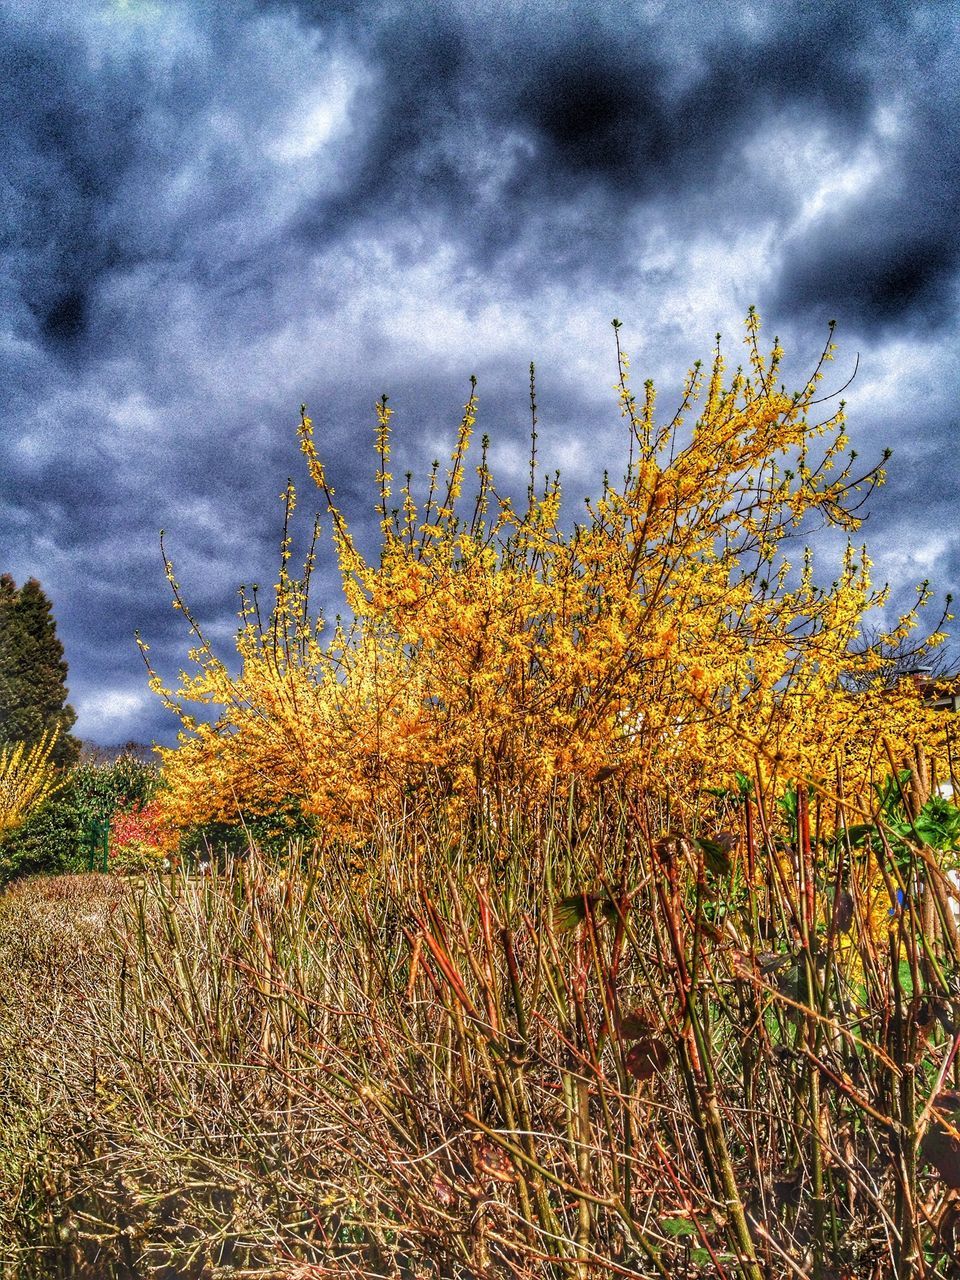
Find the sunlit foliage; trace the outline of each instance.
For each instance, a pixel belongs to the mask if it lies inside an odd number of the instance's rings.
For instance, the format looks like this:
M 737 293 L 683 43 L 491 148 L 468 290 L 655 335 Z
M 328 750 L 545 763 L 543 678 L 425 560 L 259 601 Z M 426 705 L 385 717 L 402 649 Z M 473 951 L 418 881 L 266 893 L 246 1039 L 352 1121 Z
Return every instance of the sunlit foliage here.
M 22 742 L 0 748 L 0 837 L 12 831 L 23 823 L 31 812 L 37 808 L 57 789 L 60 774 L 50 759 L 59 736 L 57 732 L 43 734 L 31 748 Z
M 118 809 L 113 815 L 110 824 L 110 839 L 109 846 L 112 868 L 127 870 L 162 866 L 162 860 L 173 851 L 170 831 L 165 823 L 159 805 L 153 803 L 125 810 Z
M 779 788 L 798 778 L 831 789 L 841 771 L 848 789 L 889 771 L 889 760 L 936 750 L 936 721 L 909 680 L 891 691 L 874 679 L 876 651 L 857 644 L 864 614 L 886 598 L 871 582 L 869 555 L 855 543 L 863 501 L 884 476 L 881 466 L 860 474 L 844 430 L 844 404 L 822 394 L 821 379 L 834 350 L 829 343 L 802 388 L 788 393 L 781 381 L 781 345 L 762 351 L 754 311 L 746 318 L 746 361 L 728 375 L 719 342 L 711 363 L 689 371 L 678 411 L 662 423 L 650 381 L 635 395 L 616 320 L 619 401 L 626 437 L 624 476 L 607 481 L 577 522 L 561 511 L 561 478 L 538 478 L 535 388 L 531 369 L 532 448 L 526 501 L 517 504 L 499 490 L 488 464 L 488 439 L 470 463 L 478 403 L 473 380 L 448 468 L 433 465 L 423 501 L 416 500 L 409 475 L 397 492 L 390 469 L 392 411 L 384 396 L 375 408 L 380 556 L 364 557 L 339 506 L 304 409 L 299 442 L 325 504 L 351 621 L 326 630 L 308 602 L 316 538 L 301 576 L 290 573 L 294 492 L 288 487 L 281 564 L 272 613 L 263 617 L 255 596 L 242 593 L 237 676 L 205 641 L 166 562 L 175 600 L 194 629 L 193 668 L 173 691 L 153 683 L 184 719 L 181 746 L 165 755 L 168 813 L 182 826 L 268 810 L 294 797 L 324 832 L 363 836 L 373 822 L 439 806 L 458 816 L 533 808 L 576 785 L 581 794 L 608 780 L 692 808 L 706 789 L 726 788 L 744 766 Z M 847 541 L 831 582 L 819 580 L 805 538 L 823 525 L 841 531 Z M 914 611 L 883 640 L 897 644 L 918 626 Z M 220 709 L 212 725 L 191 715 L 192 703 Z

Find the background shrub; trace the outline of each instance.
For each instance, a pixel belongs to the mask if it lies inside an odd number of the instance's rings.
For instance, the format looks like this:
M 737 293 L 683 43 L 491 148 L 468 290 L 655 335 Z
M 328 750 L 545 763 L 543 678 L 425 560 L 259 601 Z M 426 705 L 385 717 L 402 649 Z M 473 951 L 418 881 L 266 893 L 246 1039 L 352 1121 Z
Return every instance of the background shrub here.
M 201 861 L 210 861 L 221 867 L 228 859 L 245 856 L 252 845 L 273 858 L 285 858 L 292 843 L 308 846 L 317 836 L 317 824 L 302 813 L 295 800 L 265 813 L 245 815 L 242 821 L 213 821 L 189 827 L 180 834 L 179 854 L 188 866 Z
M 28 874 L 48 874 L 83 870 L 86 866 L 85 833 L 93 821 L 109 821 L 118 813 L 129 813 L 144 809 L 155 796 L 159 782 L 159 769 L 155 763 L 144 761 L 131 752 L 125 752 L 112 761 L 104 763 L 84 761 L 71 770 L 60 790 L 34 811 L 24 823 L 5 838 L 0 846 L 0 879 L 5 880 Z

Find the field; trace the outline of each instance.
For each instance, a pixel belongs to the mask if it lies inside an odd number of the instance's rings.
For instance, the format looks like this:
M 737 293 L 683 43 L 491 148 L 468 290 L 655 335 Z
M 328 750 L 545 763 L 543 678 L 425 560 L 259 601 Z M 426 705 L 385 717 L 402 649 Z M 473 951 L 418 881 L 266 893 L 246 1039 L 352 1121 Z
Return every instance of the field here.
M 957 1137 L 958 943 L 951 886 L 927 846 L 889 838 L 896 801 L 869 831 L 849 824 L 841 841 L 816 842 L 824 806 L 801 794 L 792 806 L 767 807 L 760 796 L 718 798 L 713 837 L 651 836 L 651 815 L 617 801 L 568 808 L 546 829 L 515 829 L 488 854 L 455 839 L 401 850 L 387 843 L 267 864 L 256 853 L 204 878 L 71 876 L 20 882 L 0 904 L 4 1139 L 3 1237 L 9 1275 L 118 1277 L 527 1276 L 956 1276 L 960 1143 Z

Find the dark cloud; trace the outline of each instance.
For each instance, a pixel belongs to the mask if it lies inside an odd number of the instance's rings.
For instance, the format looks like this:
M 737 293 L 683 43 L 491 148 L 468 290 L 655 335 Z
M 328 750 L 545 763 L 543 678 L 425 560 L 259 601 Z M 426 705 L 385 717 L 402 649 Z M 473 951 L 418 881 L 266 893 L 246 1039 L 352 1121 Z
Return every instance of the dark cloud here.
M 721 184 L 739 180 L 741 143 L 771 114 L 782 110 L 826 121 L 837 136 L 860 129 L 877 100 L 879 69 L 904 24 L 881 7 L 860 5 L 759 10 L 756 23 L 716 27 L 727 6 L 701 7 L 699 24 L 688 11 L 645 13 L 645 6 L 583 5 L 550 18 L 534 5 L 497 6 L 496 10 L 430 6 L 418 22 L 403 10 L 386 7 L 370 22 L 368 10 L 341 8 L 338 30 L 357 42 L 373 71 L 373 83 L 362 111 L 363 149 L 336 212 L 359 208 L 371 196 L 411 212 L 440 203 L 486 248 L 509 242 L 533 207 L 546 198 L 564 199 L 588 188 L 610 199 L 610 213 L 637 199 L 671 204 L 708 193 L 724 202 Z M 478 193 L 475 181 L 491 149 L 505 161 L 499 182 Z M 329 21 L 323 6 L 295 5 L 304 20 L 321 27 Z M 315 229 L 329 228 L 329 209 L 316 213 Z M 519 146 L 520 163 L 509 164 L 512 146 Z M 588 248 L 592 228 L 586 227 L 579 248 Z
M 117 173 L 128 163 L 134 144 L 138 108 L 135 88 L 115 73 L 91 78 L 78 42 L 66 35 L 54 42 L 47 31 L 30 26 L 21 16 L 4 15 L 0 27 L 0 112 L 7 123 L 5 147 L 6 182 L 2 202 L 6 267 L 21 295 L 18 316 L 22 333 L 38 330 L 41 341 L 56 352 L 74 347 L 87 335 L 92 302 L 99 280 L 123 250 L 111 235 L 104 233 L 104 218 L 114 192 Z
M 714 187 L 725 164 L 737 169 L 732 154 L 762 117 L 787 105 L 792 111 L 828 114 L 838 128 L 847 128 L 863 119 L 873 97 L 870 79 L 859 68 L 840 65 L 830 46 L 811 42 L 812 32 L 792 29 L 789 23 L 762 38 L 743 37 L 692 51 L 695 68 L 678 84 L 670 48 L 655 44 L 655 33 L 648 29 L 642 39 L 617 40 L 613 32 L 592 30 L 554 50 L 543 48 L 539 62 L 528 69 L 513 97 L 514 118 L 531 129 L 546 151 L 535 179 L 544 184 L 587 182 L 605 185 L 620 198 L 667 196 L 676 199 Z
M 819 312 L 829 309 L 862 328 L 893 329 L 917 326 L 934 330 L 956 319 L 960 242 L 957 232 L 957 211 L 960 206 L 960 131 L 957 127 L 960 98 L 952 68 L 956 51 L 947 63 L 940 53 L 915 72 L 916 100 L 895 92 L 874 147 L 884 163 L 856 200 L 832 211 L 815 227 L 787 239 L 776 301 L 787 300 L 796 311 Z M 932 98 L 924 90 L 933 82 L 942 85 Z
M 753 301 L 799 350 L 815 345 L 829 316 L 861 354 L 868 399 L 850 428 L 867 453 L 883 431 L 925 442 L 870 522 L 886 565 L 906 582 L 916 566 L 895 544 L 925 548 L 955 581 L 960 544 L 948 518 L 957 475 L 946 463 L 956 376 L 960 140 L 951 6 L 613 3 L 555 6 L 494 0 L 409 6 L 397 0 L 205 5 L 196 0 L 93 0 L 83 7 L 0 0 L 0 266 L 3 460 L 0 568 L 43 580 L 55 600 L 85 732 L 109 741 L 172 731 L 146 698 L 132 630 L 150 635 L 160 667 L 173 671 L 186 640 L 166 597 L 156 535 L 163 526 L 189 596 L 214 632 L 228 639 L 238 582 L 272 582 L 284 479 L 305 480 L 295 443 L 296 406 L 306 398 L 358 538 L 373 545 L 368 448 L 372 399 L 387 389 L 397 409 L 396 467 L 419 472 L 445 448 L 473 370 L 480 375 L 482 429 L 491 431 L 506 485 L 524 486 L 525 367 L 539 361 L 544 449 L 562 464 L 577 499 L 619 455 L 623 435 L 614 401 L 608 319 L 619 314 L 643 370 L 664 382 L 663 403 L 718 326 L 730 333 Z M 335 609 L 335 572 L 324 563 L 318 587 Z
M 796 313 L 824 316 L 829 313 L 862 326 L 903 328 L 912 323 L 935 328 L 952 318 L 956 303 L 955 283 L 960 253 L 939 234 L 924 235 L 899 224 L 895 231 L 887 226 L 851 238 L 847 228 L 804 245 L 805 256 L 799 256 L 783 274 L 773 303 L 787 305 Z
M 85 293 L 78 289 L 70 289 L 56 298 L 50 306 L 41 313 L 41 328 L 43 336 L 52 346 L 70 345 L 80 341 L 84 336 L 88 319 L 88 300 Z

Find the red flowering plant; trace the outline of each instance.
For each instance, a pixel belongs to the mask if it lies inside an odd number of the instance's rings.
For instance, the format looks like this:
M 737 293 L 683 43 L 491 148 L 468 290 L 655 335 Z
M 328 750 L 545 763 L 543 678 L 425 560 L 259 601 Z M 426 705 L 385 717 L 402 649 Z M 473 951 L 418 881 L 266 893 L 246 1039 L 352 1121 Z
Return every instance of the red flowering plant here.
M 171 850 L 171 833 L 161 817 L 158 806 L 154 800 L 125 811 L 117 810 L 112 817 L 110 832 L 110 861 L 112 870 L 137 870 L 158 867 Z

